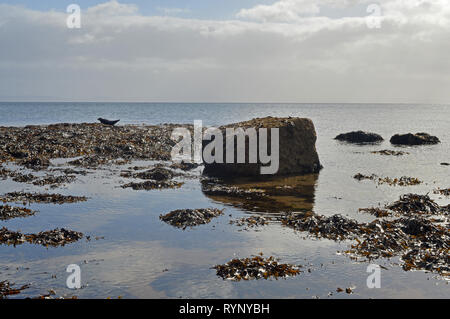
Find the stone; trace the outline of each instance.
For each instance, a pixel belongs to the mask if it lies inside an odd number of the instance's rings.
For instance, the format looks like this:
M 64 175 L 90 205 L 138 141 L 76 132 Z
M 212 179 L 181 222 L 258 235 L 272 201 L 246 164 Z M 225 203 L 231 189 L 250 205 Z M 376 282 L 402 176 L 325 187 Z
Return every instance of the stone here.
M 260 128 L 267 128 L 267 150 L 270 153 L 272 147 L 271 140 L 271 128 L 279 128 L 279 162 L 278 171 L 270 175 L 301 175 L 313 173 L 318 173 L 322 167 L 320 163 L 318 154 L 315 145 L 317 137 L 314 125 L 310 119 L 304 118 L 280 118 L 268 117 L 253 119 L 249 121 L 232 124 L 220 127 L 223 137 L 223 163 L 204 163 L 205 168 L 203 172 L 206 176 L 221 177 L 264 176 L 261 172 L 262 167 L 266 167 L 273 164 L 262 164 L 260 158 L 260 151 L 259 142 L 256 146 L 257 162 L 252 164 L 249 159 L 249 149 L 251 149 L 249 142 L 250 138 L 246 135 L 245 142 L 245 163 L 237 163 L 237 138 L 234 138 L 234 163 L 227 163 L 226 158 L 226 146 L 227 142 L 226 131 L 227 128 L 241 128 L 244 130 L 254 127 L 260 140 Z M 211 142 L 203 140 L 203 150 Z M 270 155 L 273 161 L 273 154 Z
M 382 142 L 384 139 L 379 135 L 375 133 L 366 132 L 362 131 L 354 131 L 347 133 L 341 134 L 335 137 L 336 140 L 343 141 L 350 143 L 362 144 L 367 143 L 375 143 Z
M 393 136 L 390 140 L 391 143 L 395 145 L 431 145 L 440 143 L 440 141 L 436 136 L 432 136 L 426 133 L 417 133 L 415 134 L 409 133 L 407 134 L 401 135 L 397 134 Z

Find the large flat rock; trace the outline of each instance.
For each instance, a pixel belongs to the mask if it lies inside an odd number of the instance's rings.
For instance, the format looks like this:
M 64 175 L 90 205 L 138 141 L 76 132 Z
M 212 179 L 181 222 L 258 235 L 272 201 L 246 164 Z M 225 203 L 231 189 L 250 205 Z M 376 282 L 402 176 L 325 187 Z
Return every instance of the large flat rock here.
M 249 128 L 255 128 L 259 133 L 261 128 L 267 128 L 268 144 L 267 148 L 270 155 L 271 145 L 271 128 L 279 128 L 279 168 L 277 172 L 270 175 L 299 175 L 319 172 L 322 167 L 320 163 L 318 154 L 315 145 L 317 137 L 314 125 L 310 119 L 304 118 L 280 118 L 268 117 L 253 119 L 249 121 L 232 124 L 220 127 L 223 137 L 223 163 L 205 163 L 204 174 L 209 176 L 222 177 L 259 176 L 265 177 L 261 173 L 261 167 L 269 165 L 263 165 L 260 159 L 260 150 L 259 143 L 257 143 L 257 150 L 258 158 L 257 163 L 250 163 L 249 158 L 249 138 L 246 136 L 245 153 L 245 163 L 237 163 L 237 138 L 235 138 L 234 145 L 234 151 L 235 159 L 234 163 L 227 163 L 226 158 L 226 128 L 241 128 L 245 130 Z M 209 142 L 210 141 L 203 141 L 203 150 Z M 258 134 L 258 140 L 261 136 Z

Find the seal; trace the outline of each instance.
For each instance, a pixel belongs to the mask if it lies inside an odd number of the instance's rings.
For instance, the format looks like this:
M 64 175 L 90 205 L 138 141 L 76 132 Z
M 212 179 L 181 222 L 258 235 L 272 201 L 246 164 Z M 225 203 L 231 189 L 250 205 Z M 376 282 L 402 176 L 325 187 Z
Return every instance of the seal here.
M 119 122 L 120 120 L 113 121 L 101 118 L 98 118 L 98 122 L 99 120 L 102 124 L 109 125 L 113 126 Z

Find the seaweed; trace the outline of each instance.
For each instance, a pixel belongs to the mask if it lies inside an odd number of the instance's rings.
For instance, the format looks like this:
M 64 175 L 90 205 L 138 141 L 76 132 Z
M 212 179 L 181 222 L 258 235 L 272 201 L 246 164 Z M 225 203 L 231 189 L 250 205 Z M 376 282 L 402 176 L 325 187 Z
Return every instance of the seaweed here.
M 410 153 L 403 151 L 386 150 L 382 150 L 380 151 L 373 151 L 370 153 L 375 154 L 376 154 L 388 156 L 401 156 L 410 154 Z
M 239 219 L 233 220 L 230 221 L 230 224 L 233 224 L 239 227 L 253 228 L 256 227 L 268 225 L 268 221 L 273 220 L 269 217 L 256 216 L 252 216 L 250 217 L 244 217 Z
M 37 234 L 23 234 L 19 232 L 11 231 L 4 227 L 0 229 L 0 244 L 13 245 L 20 245 L 27 242 L 33 244 L 45 246 L 45 247 L 50 246 L 56 247 L 59 246 L 63 246 L 69 243 L 72 243 L 77 241 L 83 237 L 82 233 L 70 230 L 67 230 L 63 228 L 59 229 L 59 228 L 53 230 L 40 232 Z
M 83 196 L 68 196 L 57 194 L 26 193 L 22 192 L 12 192 L 4 195 L 0 197 L 0 201 L 5 203 L 8 202 L 12 202 L 21 203 L 19 202 L 28 203 L 47 203 L 56 204 L 73 203 L 87 201 L 87 198 Z
M 217 276 L 221 277 L 225 280 L 239 281 L 244 280 L 244 281 L 256 279 L 256 280 L 274 278 L 276 279 L 281 278 L 293 277 L 299 275 L 301 266 L 296 266 L 288 264 L 280 264 L 278 260 L 271 256 L 268 258 L 264 258 L 261 253 L 259 256 L 253 256 L 250 258 L 238 259 L 234 259 L 223 265 L 217 265 L 212 268 L 216 270 Z
M 26 208 L 20 207 L 14 207 L 7 205 L 0 205 L 0 220 L 7 220 L 15 218 L 33 216 L 36 212 L 34 211 Z
M 374 174 L 370 175 L 364 175 L 360 173 L 359 173 L 354 176 L 354 179 L 357 179 L 358 181 L 365 180 L 371 180 L 375 181 L 379 184 L 377 185 L 387 184 L 391 186 L 409 186 L 418 185 L 422 183 L 424 183 L 418 179 L 417 178 L 404 176 L 399 178 L 382 177 L 378 177 L 378 176 Z
M 223 214 L 223 210 L 211 208 L 206 209 L 186 209 L 176 210 L 169 213 L 165 215 L 160 215 L 160 219 L 165 222 L 175 227 L 185 229 L 188 227 L 191 227 L 209 223 L 212 219 L 219 216 Z
M 156 181 L 151 180 L 140 183 L 137 183 L 133 182 L 120 186 L 123 188 L 131 188 L 134 190 L 145 190 L 166 189 L 170 189 L 179 188 L 185 183 L 170 181 Z
M 15 287 L 15 284 L 8 281 L 0 281 L 0 300 L 8 298 L 8 296 L 20 294 L 22 291 L 29 288 L 29 285 L 24 285 L 17 288 L 13 288 L 14 285 Z

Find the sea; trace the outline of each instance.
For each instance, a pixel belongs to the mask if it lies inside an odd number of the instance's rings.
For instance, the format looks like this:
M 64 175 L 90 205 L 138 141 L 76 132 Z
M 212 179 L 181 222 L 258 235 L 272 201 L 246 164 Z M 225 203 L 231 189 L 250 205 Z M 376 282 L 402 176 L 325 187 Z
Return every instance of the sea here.
M 238 205 L 206 196 L 202 193 L 200 179 L 187 179 L 182 187 L 176 190 L 136 191 L 121 188 L 120 167 L 109 167 L 77 178 L 76 182 L 54 190 L 0 179 L 0 194 L 15 191 L 35 191 L 87 196 L 89 201 L 74 204 L 54 205 L 33 204 L 29 207 L 39 211 L 35 216 L 0 222 L 0 227 L 31 233 L 62 227 L 82 232 L 92 238 L 58 248 L 44 247 L 27 244 L 16 246 L 0 246 L 0 281 L 5 280 L 21 285 L 30 284 L 30 288 L 11 298 L 35 297 L 53 290 L 60 296 L 76 296 L 80 298 L 375 298 L 449 298 L 449 282 L 435 274 L 418 271 L 404 271 L 398 258 L 356 261 L 342 254 L 353 242 L 313 238 L 306 233 L 296 232 L 277 223 L 246 230 L 230 223 L 231 219 L 265 214 L 254 209 L 248 210 Z M 450 161 L 450 105 L 402 104 L 336 104 L 220 103 L 87 103 L 1 102 L 0 107 L 0 126 L 42 125 L 56 123 L 95 123 L 99 117 L 113 120 L 120 119 L 119 125 L 136 124 L 193 124 L 195 120 L 201 120 L 204 126 L 218 126 L 259 117 L 306 117 L 313 121 L 317 134 L 316 146 L 323 169 L 312 180 L 303 197 L 291 200 L 306 200 L 306 206 L 317 214 L 328 216 L 338 214 L 364 222 L 372 221 L 375 217 L 359 212 L 359 208 L 376 207 L 391 203 L 406 193 L 427 194 L 441 205 L 450 204 L 450 198 L 432 193 L 436 188 L 450 188 L 450 166 L 440 165 Z M 234 282 L 218 277 L 213 267 L 236 258 L 246 258 L 260 253 L 277 258 L 283 263 L 302 265 L 303 272 L 298 276 L 290 278 Z M 208 224 L 185 230 L 177 229 L 161 221 L 158 216 L 177 209 L 208 207 L 225 209 L 225 214 Z M 389 141 L 391 135 L 423 131 L 440 138 L 441 143 L 437 145 L 395 147 Z M 333 140 L 337 134 L 357 130 L 376 132 L 386 140 L 378 145 L 350 145 Z M 358 181 L 352 177 L 358 173 L 392 178 L 405 176 L 419 178 L 424 183 L 413 186 L 378 185 L 372 181 Z M 81 289 L 72 290 L 67 287 L 68 267 L 71 263 L 81 267 Z M 381 288 L 368 288 L 368 268 L 371 264 L 381 265 Z M 408 152 L 402 156 L 387 156 L 371 153 L 385 149 Z M 337 292 L 337 288 L 352 288 L 353 293 Z

